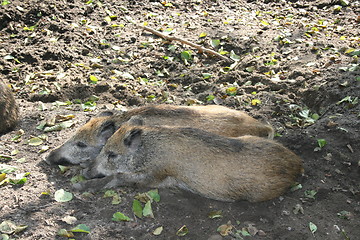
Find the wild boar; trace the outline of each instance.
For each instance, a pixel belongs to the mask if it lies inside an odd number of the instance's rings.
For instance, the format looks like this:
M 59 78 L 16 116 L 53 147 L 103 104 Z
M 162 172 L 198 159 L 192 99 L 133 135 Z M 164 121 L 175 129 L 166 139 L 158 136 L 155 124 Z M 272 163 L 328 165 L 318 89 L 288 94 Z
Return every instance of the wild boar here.
M 12 93 L 10 88 L 1 80 L 0 81 L 0 134 L 6 133 L 7 132 L 13 129 L 16 125 L 18 120 L 19 114 L 19 110 Z
M 111 136 L 96 159 L 83 173 L 87 179 L 97 178 L 76 186 L 82 189 L 89 187 L 98 190 L 103 187 L 107 188 L 121 186 L 170 187 L 176 187 L 184 189 L 211 199 L 226 201 L 247 200 L 253 202 L 264 201 L 280 196 L 294 183 L 296 179 L 303 171 L 301 158 L 280 144 L 272 140 L 248 135 L 235 138 L 220 136 L 200 129 L 159 126 L 143 126 L 132 119 L 125 124 Z
M 124 113 L 105 112 L 92 119 L 78 130 L 76 134 L 61 146 L 53 150 L 48 156 L 46 162 L 53 164 L 80 164 L 84 166 L 88 165 L 91 159 L 95 159 L 108 139 L 123 123 L 127 121 L 133 116 L 141 116 L 146 125 L 166 125 L 199 128 L 217 134 L 225 136 L 234 137 L 245 135 L 253 135 L 263 137 L 273 138 L 274 130 L 270 125 L 262 123 L 248 115 L 243 111 L 233 110 L 226 107 L 214 105 L 202 106 L 183 106 L 161 105 L 156 105 L 152 106 L 146 106 L 134 109 Z

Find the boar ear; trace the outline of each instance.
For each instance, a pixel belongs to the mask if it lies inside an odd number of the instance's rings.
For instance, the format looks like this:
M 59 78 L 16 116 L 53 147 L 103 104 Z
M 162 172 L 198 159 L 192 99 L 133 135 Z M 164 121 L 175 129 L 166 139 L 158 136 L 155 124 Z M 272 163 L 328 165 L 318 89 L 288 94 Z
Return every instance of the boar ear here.
M 128 120 L 128 124 L 131 126 L 140 126 L 144 125 L 144 121 L 142 117 L 140 116 L 133 116 Z
M 129 149 L 133 151 L 137 150 L 141 143 L 141 138 L 142 130 L 137 128 L 135 128 L 126 133 L 126 135 L 123 141 L 124 141 L 124 145 L 128 147 Z
M 98 136 L 100 140 L 100 144 L 105 144 L 108 139 L 113 135 L 116 129 L 115 130 L 115 125 L 114 121 L 106 121 L 101 125 L 100 130 L 98 134 Z

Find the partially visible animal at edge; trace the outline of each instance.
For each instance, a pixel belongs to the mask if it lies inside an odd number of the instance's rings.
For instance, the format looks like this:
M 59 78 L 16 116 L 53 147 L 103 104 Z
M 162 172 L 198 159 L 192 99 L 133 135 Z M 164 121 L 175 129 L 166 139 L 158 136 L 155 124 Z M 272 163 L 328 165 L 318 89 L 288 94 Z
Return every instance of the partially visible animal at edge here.
M 134 117 L 128 123 L 123 125 L 108 141 L 94 162 L 83 171 L 83 175 L 90 180 L 75 186 L 80 189 L 94 191 L 121 186 L 159 187 L 175 187 L 187 190 L 205 197 L 217 200 L 226 201 L 247 200 L 253 202 L 264 201 L 280 196 L 292 185 L 303 171 L 301 158 L 280 144 L 272 140 L 248 135 L 235 138 L 221 136 L 198 129 L 191 128 L 144 126 Z
M 12 93 L 10 88 L 6 85 L 6 83 L 1 80 L 0 81 L 0 134 L 3 134 L 10 131 L 16 126 L 19 116 L 19 110 L 14 97 Z
M 202 129 L 217 134 L 225 136 L 234 137 L 245 135 L 253 135 L 263 137 L 273 138 L 274 134 L 273 128 L 269 125 L 261 122 L 251 117 L 244 112 L 217 105 L 196 106 L 151 105 L 133 109 L 124 113 L 104 112 L 93 118 L 83 126 L 79 128 L 75 135 L 63 144 L 51 152 L 45 160 L 51 164 L 60 164 L 64 165 L 75 164 L 86 166 L 98 155 L 108 139 L 123 123 L 127 121 L 133 116 L 141 116 L 146 125 L 164 125 L 190 127 Z

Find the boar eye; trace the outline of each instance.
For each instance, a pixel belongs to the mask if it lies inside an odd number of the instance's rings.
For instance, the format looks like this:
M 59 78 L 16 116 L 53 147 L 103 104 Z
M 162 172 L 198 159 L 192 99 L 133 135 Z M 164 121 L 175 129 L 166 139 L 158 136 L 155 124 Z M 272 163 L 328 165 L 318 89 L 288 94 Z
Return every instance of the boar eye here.
M 113 159 L 117 157 L 117 154 L 113 152 L 108 152 L 108 158 L 109 158 Z
M 76 146 L 80 148 L 85 148 L 88 146 L 86 144 L 80 141 L 76 143 Z

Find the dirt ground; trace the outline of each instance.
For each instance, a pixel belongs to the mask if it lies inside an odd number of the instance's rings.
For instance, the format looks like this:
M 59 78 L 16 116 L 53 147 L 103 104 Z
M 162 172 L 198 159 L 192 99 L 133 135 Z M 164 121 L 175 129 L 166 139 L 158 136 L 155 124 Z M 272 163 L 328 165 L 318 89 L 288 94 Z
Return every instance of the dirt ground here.
M 360 1 L 333 1 L 327 0 L 305 1 L 228 1 L 212 0 L 158 1 L 154 0 L 134 1 L 81 1 L 77 0 L 43 1 L 3 1 L 0 10 L 0 78 L 11 84 L 21 111 L 21 121 L 16 129 L 0 137 L 0 163 L 18 167 L 16 171 L 8 174 L 7 178 L 15 178 L 16 174 L 30 173 L 25 184 L 3 184 L 0 188 L 0 223 L 7 220 L 19 225 L 28 225 L 26 229 L 18 233 L 8 235 L 12 239 L 68 239 L 57 235 L 60 229 L 71 229 L 80 223 L 90 227 L 90 234 L 76 233 L 74 239 L 295 239 L 358 239 L 360 235 L 359 221 L 360 211 L 359 175 L 360 157 L 360 109 L 358 101 L 360 94 L 360 69 L 359 65 L 360 45 Z M 279 198 L 259 203 L 239 202 L 227 203 L 206 199 L 186 192 L 160 189 L 161 202 L 153 204 L 154 218 L 136 218 L 132 211 L 132 203 L 135 194 L 149 189 L 120 188 L 116 190 L 122 199 L 120 204 L 111 204 L 111 198 L 103 198 L 104 193 L 84 194 L 73 189 L 70 179 L 76 172 L 75 168 L 63 174 L 57 167 L 48 166 L 43 160 L 51 150 L 69 138 L 76 129 L 97 113 L 107 109 L 124 109 L 149 104 L 165 103 L 180 105 L 203 104 L 218 104 L 246 111 L 252 116 L 272 124 L 276 130 L 276 139 L 303 158 L 305 174 L 299 181 L 302 187 Z M 128 22 L 129 17 L 141 24 L 220 52 L 236 60 L 234 63 L 200 53 L 191 47 L 177 42 L 168 42 Z M 45 132 L 36 128 L 44 121 L 66 113 L 75 115 L 73 127 L 59 131 Z M 54 192 L 60 189 L 74 193 L 74 198 L 67 202 L 54 201 Z M 233 228 L 231 234 L 223 237 L 217 231 L 218 227 L 230 221 Z M 127 222 L 112 222 L 112 215 L 119 211 L 133 219 Z M 37 146 L 29 145 L 28 140 L 39 135 L 44 142 Z M 222 210 L 222 217 L 213 219 L 208 218 L 209 212 Z M 185 224 L 189 232 L 182 237 L 175 234 Z M 77 220 L 69 224 L 61 219 L 73 215 Z M 25 132 L 16 142 L 13 138 L 21 128 Z M 160 235 L 156 236 L 152 232 L 159 227 L 164 227 Z

